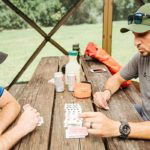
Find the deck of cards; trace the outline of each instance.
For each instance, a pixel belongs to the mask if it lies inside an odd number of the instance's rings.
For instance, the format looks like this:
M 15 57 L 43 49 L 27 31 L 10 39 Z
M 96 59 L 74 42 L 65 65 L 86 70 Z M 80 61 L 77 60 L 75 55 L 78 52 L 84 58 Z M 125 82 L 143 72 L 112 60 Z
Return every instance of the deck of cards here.
M 83 122 L 83 121 L 80 117 L 79 119 L 79 114 L 83 113 L 82 112 L 82 110 L 80 105 L 76 103 L 69 103 L 65 104 L 64 111 L 65 109 L 65 115 L 64 126 L 66 129 L 66 138 L 86 138 L 84 137 L 88 135 L 87 128 L 82 126 Z

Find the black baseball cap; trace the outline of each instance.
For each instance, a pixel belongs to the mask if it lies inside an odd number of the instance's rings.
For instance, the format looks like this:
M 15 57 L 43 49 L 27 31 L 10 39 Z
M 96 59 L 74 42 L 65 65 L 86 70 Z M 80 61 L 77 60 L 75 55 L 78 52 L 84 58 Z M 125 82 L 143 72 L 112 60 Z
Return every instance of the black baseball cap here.
M 7 58 L 8 54 L 1 52 L 0 53 L 0 64 L 3 63 L 6 58 Z

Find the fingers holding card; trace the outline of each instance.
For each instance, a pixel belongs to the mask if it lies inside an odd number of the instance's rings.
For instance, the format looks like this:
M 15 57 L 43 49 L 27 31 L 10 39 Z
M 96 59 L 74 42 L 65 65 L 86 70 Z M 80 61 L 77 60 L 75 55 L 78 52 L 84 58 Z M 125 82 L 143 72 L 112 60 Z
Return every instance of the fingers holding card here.
M 41 117 L 39 113 L 37 113 L 37 110 L 33 108 L 30 104 L 25 104 L 23 107 L 24 112 L 25 111 L 27 110 L 31 110 L 38 114 L 37 118 L 38 117 L 39 117 L 38 121 L 37 126 L 41 126 L 44 122 L 44 120 L 42 116 Z

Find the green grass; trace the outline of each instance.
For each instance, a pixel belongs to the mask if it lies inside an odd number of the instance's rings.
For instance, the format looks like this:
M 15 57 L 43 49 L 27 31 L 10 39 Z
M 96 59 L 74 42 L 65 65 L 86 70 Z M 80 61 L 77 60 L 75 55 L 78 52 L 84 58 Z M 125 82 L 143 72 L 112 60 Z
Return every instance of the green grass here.
M 17 30 L 9 30 L 1 32 L 0 33 L 0 51 L 2 51 L 8 53 L 9 55 L 7 59 L 4 63 L 0 65 L 0 85 L 5 86 L 7 86 L 12 80 L 31 55 L 43 40 L 43 39 L 40 34 L 37 33 L 34 29 L 30 28 L 31 29 Z M 62 26 L 58 31 L 53 37 L 54 41 L 55 40 L 64 47 L 68 51 L 72 49 L 72 44 L 77 43 L 79 43 L 83 55 L 85 49 L 88 42 L 93 42 L 102 47 L 102 24 L 84 24 L 82 25 L 66 26 Z M 125 23 L 124 21 L 120 21 L 118 22 L 114 22 L 113 25 L 113 33 L 112 56 L 122 65 L 126 63 L 133 54 L 134 52 L 135 54 L 135 49 L 133 43 L 133 37 L 131 33 L 123 34 L 120 33 L 120 29 Z M 41 52 L 34 61 L 25 72 L 22 76 L 19 81 L 29 81 L 35 69 L 41 58 L 41 57 L 48 56 L 59 56 L 63 55 L 60 51 L 49 43 L 48 42 Z M 49 33 L 52 28 L 43 28 L 43 30 L 47 33 Z

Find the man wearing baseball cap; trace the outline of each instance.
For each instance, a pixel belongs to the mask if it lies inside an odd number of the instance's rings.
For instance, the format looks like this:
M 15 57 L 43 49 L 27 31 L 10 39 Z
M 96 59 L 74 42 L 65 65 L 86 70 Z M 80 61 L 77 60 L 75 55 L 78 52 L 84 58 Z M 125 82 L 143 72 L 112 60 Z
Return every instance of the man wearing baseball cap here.
M 85 125 L 88 129 L 89 127 L 88 132 L 92 134 L 106 137 L 115 136 L 119 136 L 123 138 L 133 138 L 146 139 L 150 139 L 150 3 L 147 3 L 139 8 L 134 14 L 128 16 L 128 26 L 119 30 L 124 33 L 129 31 L 134 34 L 134 43 L 138 51 L 132 58 L 128 63 L 122 70 L 111 77 L 106 81 L 105 88 L 104 92 L 96 92 L 94 95 L 94 100 L 95 104 L 105 109 L 109 109 L 107 101 L 108 102 L 113 94 L 117 91 L 122 83 L 127 80 L 138 77 L 140 85 L 142 97 L 142 105 L 136 105 L 135 107 L 138 112 L 141 116 L 145 122 L 134 123 L 132 122 L 122 122 L 112 120 L 108 118 L 103 114 L 99 112 L 86 112 L 80 115 L 85 120 Z

